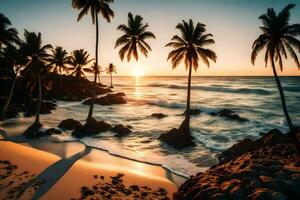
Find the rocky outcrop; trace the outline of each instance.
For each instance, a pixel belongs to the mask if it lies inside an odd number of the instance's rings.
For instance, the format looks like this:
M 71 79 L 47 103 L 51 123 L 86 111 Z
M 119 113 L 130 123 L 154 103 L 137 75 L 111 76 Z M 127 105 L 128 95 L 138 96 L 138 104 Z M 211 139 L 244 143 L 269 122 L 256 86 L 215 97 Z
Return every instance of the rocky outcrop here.
M 44 136 L 44 133 L 40 131 L 40 129 L 43 125 L 40 123 L 34 123 L 24 131 L 23 135 L 28 138 L 30 139 L 34 138 L 38 138 Z
M 226 154 L 221 155 L 221 162 L 203 173 L 199 173 L 193 176 L 183 184 L 173 196 L 174 200 L 207 199 L 222 199 L 226 200 L 237 199 L 298 199 L 300 192 L 300 155 L 297 149 L 296 142 L 293 135 L 282 134 L 279 130 L 274 129 L 263 135 L 260 139 L 253 141 L 248 139 L 240 142 L 229 149 Z M 300 136 L 299 132 L 296 136 Z
M 113 128 L 110 130 L 118 134 L 115 135 L 115 137 L 122 137 L 126 136 L 132 132 L 130 129 L 130 127 L 122 125 L 123 124 L 118 124 L 120 125 L 117 125 Z
M 47 129 L 44 134 L 45 135 L 58 135 L 62 134 L 62 131 L 54 128 L 49 128 L 51 129 Z
M 122 96 L 123 93 L 118 93 L 116 94 L 108 94 L 102 97 L 96 98 L 95 97 L 95 102 L 93 103 L 98 104 L 104 106 L 110 105 L 121 104 L 126 104 L 127 102 Z M 92 103 L 92 99 L 89 99 L 85 101 L 84 100 L 83 104 L 88 105 L 90 105 Z
M 166 115 L 162 113 L 154 113 L 150 116 L 152 117 L 160 119 L 167 117 L 169 115 Z
M 169 131 L 166 133 L 161 134 L 158 139 L 163 142 L 177 149 L 182 149 L 188 147 L 195 146 L 195 144 L 193 140 L 195 138 L 193 138 L 187 125 L 187 119 L 185 119 L 182 123 L 179 129 L 174 128 Z
M 78 121 L 71 118 L 64 120 L 57 126 L 60 128 L 64 130 L 74 130 L 82 128 L 82 124 Z
M 91 136 L 99 134 L 99 133 L 107 131 L 111 129 L 112 127 L 109 123 L 102 121 L 97 121 L 97 120 L 93 118 L 89 118 L 91 119 L 87 120 L 86 124 L 79 128 L 74 130 L 72 133 L 73 136 L 80 138 L 87 136 Z
M 202 114 L 200 113 L 203 112 L 199 109 L 190 109 L 190 114 L 191 116 L 196 115 Z M 182 114 L 185 115 L 187 114 L 187 111 L 186 111 Z
M 215 116 L 220 116 L 225 118 L 229 120 L 241 122 L 245 122 L 249 121 L 248 119 L 241 117 L 233 111 L 228 109 L 223 109 L 221 110 L 217 113 L 210 113 L 210 115 Z

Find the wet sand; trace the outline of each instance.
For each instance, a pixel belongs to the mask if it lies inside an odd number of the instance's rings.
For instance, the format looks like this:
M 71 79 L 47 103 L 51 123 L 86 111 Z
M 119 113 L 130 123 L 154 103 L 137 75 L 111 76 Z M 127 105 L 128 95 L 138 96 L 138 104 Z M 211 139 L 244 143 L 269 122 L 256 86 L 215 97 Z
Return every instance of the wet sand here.
M 21 199 L 27 199 L 31 198 L 36 199 L 42 197 L 42 199 L 89 199 L 94 198 L 119 199 L 133 199 L 137 198 L 146 199 L 167 199 L 172 197 L 177 188 L 184 180 L 160 167 L 137 162 L 113 156 L 104 151 L 96 150 L 79 143 L 51 143 L 41 140 L 36 140 L 22 145 L 11 142 L 0 141 L 0 196 L 13 199 L 20 195 Z M 42 151 L 43 148 L 48 151 Z M 38 148 L 42 150 L 35 149 Z

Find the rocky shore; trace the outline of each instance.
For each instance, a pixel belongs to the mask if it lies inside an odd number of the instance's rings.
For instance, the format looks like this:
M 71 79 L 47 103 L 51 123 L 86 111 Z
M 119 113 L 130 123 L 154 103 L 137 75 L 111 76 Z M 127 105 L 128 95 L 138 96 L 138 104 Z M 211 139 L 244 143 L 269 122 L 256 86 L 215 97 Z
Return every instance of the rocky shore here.
M 182 185 L 179 189 L 173 196 L 174 200 L 228 200 L 239 200 L 243 199 L 256 200 L 295 200 L 299 199 L 300 193 L 300 159 L 299 148 L 300 134 L 299 130 L 294 136 L 283 134 L 279 131 L 275 129 L 263 135 L 260 139 L 253 141 L 249 139 L 243 140 L 221 154 L 219 158 L 220 162 L 203 173 L 199 173 L 192 177 Z

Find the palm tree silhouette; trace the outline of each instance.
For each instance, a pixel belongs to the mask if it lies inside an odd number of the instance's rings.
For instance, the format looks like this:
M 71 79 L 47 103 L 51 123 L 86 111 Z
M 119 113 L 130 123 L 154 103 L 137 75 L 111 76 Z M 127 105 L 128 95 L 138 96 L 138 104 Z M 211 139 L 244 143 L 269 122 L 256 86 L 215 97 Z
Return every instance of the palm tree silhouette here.
M 38 87 L 38 101 L 37 105 L 35 123 L 34 121 L 33 125 L 26 130 L 30 130 L 33 126 L 36 129 L 40 128 L 42 125 L 40 122 L 40 111 L 42 100 L 42 80 L 41 76 L 48 70 L 46 62 L 50 55 L 46 52 L 52 48 L 53 47 L 49 44 L 43 46 L 42 44 L 42 40 L 41 33 L 36 34 L 36 33 L 25 30 L 25 31 L 24 35 L 25 39 L 24 43 L 21 46 L 21 50 L 27 58 L 28 59 L 28 63 L 22 73 L 31 80 L 31 83 L 34 82 L 33 80 L 36 80 Z M 31 89 L 32 88 L 36 85 L 34 84 L 29 84 Z
M 193 22 L 190 18 L 189 22 L 184 21 L 175 27 L 180 31 L 181 35 L 182 36 L 174 35 L 171 40 L 167 45 L 165 46 L 175 48 L 169 53 L 168 60 L 171 59 L 172 63 L 172 68 L 174 69 L 183 61 L 187 70 L 189 71 L 188 76 L 188 83 L 187 98 L 185 115 L 186 115 L 185 119 L 179 129 L 185 133 L 190 133 L 189 125 L 190 119 L 190 104 L 191 88 L 191 84 L 192 68 L 197 72 L 199 60 L 202 60 L 209 68 L 209 59 L 215 62 L 217 57 L 215 52 L 209 49 L 205 48 L 205 46 L 210 44 L 214 44 L 214 40 L 211 38 L 213 34 L 207 34 L 206 29 L 204 24 L 197 23 L 195 27 Z
M 148 52 L 152 50 L 149 44 L 145 42 L 146 39 L 153 38 L 155 39 L 155 35 L 151 32 L 147 31 L 148 26 L 149 27 L 148 23 L 144 24 L 143 22 L 143 18 L 141 16 L 137 15 L 134 17 L 129 11 L 128 16 L 128 25 L 122 24 L 117 27 L 117 29 L 125 33 L 122 36 L 118 38 L 115 44 L 115 48 L 122 46 L 122 47 L 119 52 L 119 55 L 122 61 L 127 53 L 127 61 L 129 62 L 131 58 L 132 54 L 137 61 L 138 59 L 138 49 L 140 50 L 142 54 L 146 57 L 148 56 Z
M 68 69 L 72 71 L 70 75 L 73 75 L 78 78 L 83 77 L 87 78 L 84 72 L 84 70 L 86 67 L 93 59 L 89 59 L 89 53 L 83 49 L 78 49 L 80 50 L 74 50 L 71 54 L 70 60 L 67 62 L 72 66 Z
M 67 51 L 63 49 L 63 47 L 58 46 L 54 48 L 56 49 L 51 49 L 51 53 L 49 59 L 46 61 L 50 62 L 48 64 L 51 68 L 51 69 L 54 73 L 58 73 L 61 75 L 62 75 L 62 71 L 65 71 L 68 75 L 68 69 L 67 64 L 69 64 L 70 56 L 69 57 Z
M 112 74 L 115 73 L 116 75 L 117 71 L 116 66 L 112 63 L 111 62 L 106 70 L 107 74 L 110 74 L 111 84 L 110 88 L 113 88 L 112 78 Z
M 9 95 L 1 111 L 1 114 L 0 119 L 4 119 L 5 117 L 6 111 L 10 103 L 13 93 L 18 75 L 19 75 L 19 71 L 21 70 L 25 63 L 25 59 L 21 54 L 20 50 L 15 47 L 10 45 L 0 51 L 0 65 L 3 66 L 0 71 L 1 71 L 1 74 L 2 78 L 13 78 L 13 82 L 10 91 Z
M 88 73 L 95 74 L 96 74 L 98 78 L 99 84 L 101 84 L 100 75 L 103 71 L 101 70 L 101 66 L 98 66 L 98 68 L 95 62 L 88 68 L 84 68 L 83 70 Z
M 3 45 L 8 46 L 13 44 L 14 43 L 19 44 L 20 40 L 19 42 L 18 34 L 17 30 L 14 28 L 9 28 L 9 27 L 11 24 L 10 20 L 1 13 L 0 14 L 0 47 L 1 49 Z
M 254 66 L 258 53 L 264 49 L 266 49 L 265 56 L 265 66 L 267 67 L 269 61 L 273 71 L 274 76 L 279 92 L 281 100 L 283 110 L 288 125 L 291 133 L 293 129 L 293 125 L 288 112 L 286 105 L 285 96 L 277 73 L 275 65 L 277 61 L 281 71 L 283 70 L 283 58 L 287 59 L 287 54 L 289 54 L 296 64 L 299 70 L 300 68 L 299 60 L 296 53 L 294 49 L 300 51 L 300 41 L 295 37 L 300 35 L 300 24 L 289 24 L 290 14 L 290 10 L 296 5 L 292 4 L 288 4 L 285 8 L 283 8 L 277 15 L 273 8 L 269 8 L 266 14 L 261 15 L 259 18 L 264 25 L 260 28 L 262 32 L 258 38 L 254 42 L 252 48 L 251 61 Z
M 90 12 L 93 24 L 96 24 L 96 39 L 95 56 L 96 60 L 95 61 L 97 67 L 98 65 L 98 42 L 99 38 L 98 19 L 98 14 L 101 13 L 101 14 L 109 23 L 114 16 L 114 13 L 110 7 L 109 8 L 109 4 L 114 2 L 114 0 L 72 0 L 72 4 L 73 8 L 80 10 L 81 10 L 78 16 L 77 21 L 80 21 L 84 15 L 86 15 Z M 97 76 L 95 73 L 94 78 L 94 85 L 93 89 L 92 102 L 90 105 L 90 107 L 87 119 L 88 119 L 92 118 L 93 114 L 94 101 L 96 92 L 96 86 Z

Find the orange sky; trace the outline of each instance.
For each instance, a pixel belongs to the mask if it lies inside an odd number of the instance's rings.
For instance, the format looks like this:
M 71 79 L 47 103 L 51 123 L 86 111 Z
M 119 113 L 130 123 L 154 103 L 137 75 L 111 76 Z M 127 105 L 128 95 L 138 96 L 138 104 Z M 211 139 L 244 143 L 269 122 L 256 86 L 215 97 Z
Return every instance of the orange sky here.
M 171 65 L 166 59 L 170 50 L 164 47 L 174 34 L 179 34 L 175 28 L 176 24 L 183 19 L 187 20 L 190 18 L 197 22 L 198 21 L 207 25 L 207 31 L 213 34 L 216 44 L 210 47 L 217 53 L 218 58 L 216 64 L 212 64 L 209 69 L 201 63 L 198 72 L 194 75 L 203 76 L 239 76 L 272 75 L 271 68 L 265 68 L 262 57 L 258 57 L 256 65 L 252 66 L 250 61 L 251 47 L 254 40 L 259 34 L 258 28 L 261 24 L 258 19 L 261 14 L 265 13 L 268 7 L 274 7 L 276 11 L 280 10 L 286 5 L 285 1 L 275 1 L 270 0 L 258 1 L 236 0 L 216 0 L 212 1 L 208 0 L 188 0 L 184 1 L 174 0 L 167 0 L 163 1 L 155 0 L 150 1 L 138 0 L 116 0 L 112 7 L 115 12 L 115 17 L 110 25 L 102 19 L 100 21 L 100 64 L 106 67 L 112 61 L 118 68 L 118 75 L 131 75 L 139 73 L 145 75 L 187 75 L 184 66 L 179 66 L 178 69 L 172 70 Z M 50 1 L 32 0 L 30 5 L 22 0 L 5 0 L 1 3 L 0 12 L 10 18 L 14 26 L 22 33 L 25 28 L 31 31 L 42 32 L 43 42 L 55 45 L 61 45 L 69 51 L 81 48 L 87 49 L 94 58 L 95 29 L 91 22 L 90 16 L 85 17 L 81 22 L 77 23 L 76 20 L 78 12 L 71 7 L 71 1 L 54 0 Z M 122 62 L 118 56 L 118 50 L 114 48 L 114 43 L 121 33 L 115 30 L 120 23 L 127 23 L 127 13 L 130 11 L 143 16 L 145 21 L 149 23 L 151 31 L 156 35 L 157 39 L 148 41 L 153 50 L 149 55 L 148 59 L 143 57 L 138 62 L 132 61 L 130 63 Z M 288 59 L 285 63 L 285 67 L 284 71 L 279 73 L 281 75 L 300 75 L 300 70 L 298 70 L 292 60 Z M 291 23 L 296 23 L 300 18 L 300 3 L 292 11 Z

